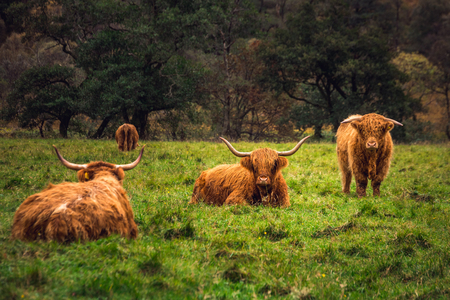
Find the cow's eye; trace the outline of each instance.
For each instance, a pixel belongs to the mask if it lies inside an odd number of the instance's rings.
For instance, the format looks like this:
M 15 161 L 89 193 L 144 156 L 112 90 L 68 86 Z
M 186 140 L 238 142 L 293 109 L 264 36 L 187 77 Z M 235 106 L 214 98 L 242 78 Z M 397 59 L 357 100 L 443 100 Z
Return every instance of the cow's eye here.
M 273 166 L 272 169 L 272 173 L 276 172 L 278 165 L 278 161 L 275 161 Z

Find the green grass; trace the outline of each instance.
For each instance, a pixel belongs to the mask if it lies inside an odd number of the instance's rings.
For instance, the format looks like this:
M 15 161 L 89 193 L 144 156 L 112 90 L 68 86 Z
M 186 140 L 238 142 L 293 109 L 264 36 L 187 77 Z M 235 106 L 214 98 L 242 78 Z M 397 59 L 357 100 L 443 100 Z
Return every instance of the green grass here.
M 381 186 L 381 197 L 356 198 L 354 181 L 349 196 L 342 194 L 334 144 L 306 144 L 289 160 L 290 165 L 282 171 L 288 184 L 292 206 L 286 209 L 243 206 L 214 207 L 205 205 L 188 206 L 194 182 L 202 170 L 224 163 L 239 162 L 222 143 L 147 142 L 143 160 L 138 167 L 126 173 L 124 186 L 128 193 L 139 229 L 138 239 L 131 241 L 115 236 L 92 242 L 63 244 L 38 242 L 26 243 L 9 240 L 14 211 L 27 197 L 42 190 L 49 182 L 76 181 L 76 173 L 62 166 L 57 159 L 51 145 L 56 144 L 64 157 L 74 163 L 102 160 L 119 164 L 129 163 L 137 157 L 138 151 L 119 153 L 114 141 L 16 139 L 1 139 L 0 148 L 0 299 L 261 299 L 272 298 L 301 299 L 449 299 L 450 293 L 450 145 L 397 145 L 389 175 Z M 281 151 L 290 149 L 295 144 L 253 143 L 240 143 L 235 146 L 241 151 L 250 151 L 259 147 L 270 147 Z

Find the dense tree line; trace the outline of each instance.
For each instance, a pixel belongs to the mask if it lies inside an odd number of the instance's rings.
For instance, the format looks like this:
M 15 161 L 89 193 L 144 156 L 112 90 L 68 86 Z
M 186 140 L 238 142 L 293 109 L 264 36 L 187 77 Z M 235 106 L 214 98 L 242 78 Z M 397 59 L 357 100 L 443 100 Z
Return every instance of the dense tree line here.
M 450 139 L 450 22 L 450 4 L 444 0 L 392 1 L 370 0 L 315 0 L 311 1 L 267 0 L 174 1 L 170 0 L 137 1 L 97 0 L 30 0 L 10 1 L 0 4 L 0 93 L 2 118 L 26 128 L 39 128 L 43 137 L 46 128 L 57 122 L 61 136 L 66 137 L 72 128 L 77 128 L 93 139 L 108 136 L 117 125 L 125 122 L 135 124 L 142 138 L 157 138 L 158 129 L 173 139 L 205 138 L 221 134 L 233 139 L 243 138 L 253 140 L 286 137 L 297 137 L 308 128 L 312 128 L 319 139 L 326 127 L 336 132 L 341 120 L 351 114 L 377 112 L 400 121 L 412 122 L 416 131 L 423 128 L 417 116 L 428 108 L 425 98 L 430 96 L 443 113 L 436 126 Z M 414 140 L 406 128 L 393 133 L 397 139 Z M 419 61 L 424 61 L 427 68 L 413 67 Z M 405 59 L 406 55 L 415 55 L 416 59 Z

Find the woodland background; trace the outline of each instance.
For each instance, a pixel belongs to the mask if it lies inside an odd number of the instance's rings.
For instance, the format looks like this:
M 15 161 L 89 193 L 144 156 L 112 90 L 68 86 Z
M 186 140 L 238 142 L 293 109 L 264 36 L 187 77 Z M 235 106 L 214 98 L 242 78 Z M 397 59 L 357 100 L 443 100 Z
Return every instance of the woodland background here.
M 351 114 L 376 112 L 404 123 L 405 127 L 393 129 L 393 137 L 400 142 L 447 142 L 450 138 L 450 2 L 446 0 L 205 0 L 25 0 L 19 1 L 5 0 L 0 3 L 0 137 L 63 137 L 112 138 L 117 127 L 125 122 L 135 124 L 142 140 L 211 140 L 220 135 L 233 140 L 268 140 L 277 142 L 297 139 L 306 131 L 313 133 L 316 139 L 332 139 L 341 121 Z

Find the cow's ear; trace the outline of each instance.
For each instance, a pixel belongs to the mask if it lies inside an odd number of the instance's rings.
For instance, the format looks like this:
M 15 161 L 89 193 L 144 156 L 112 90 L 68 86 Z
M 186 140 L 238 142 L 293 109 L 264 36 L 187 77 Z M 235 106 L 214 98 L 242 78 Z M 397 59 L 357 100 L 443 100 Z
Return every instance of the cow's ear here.
M 394 123 L 390 122 L 387 122 L 385 125 L 386 131 L 389 131 L 393 129 L 394 127 Z
M 122 168 L 118 168 L 117 170 L 116 168 L 116 176 L 118 177 L 119 181 L 121 181 L 122 182 L 125 176 L 125 174 Z
M 358 131 L 359 131 L 359 126 L 360 122 L 358 121 L 352 121 L 350 124 L 352 127 Z
M 288 166 L 289 163 L 287 158 L 283 157 L 278 157 L 277 162 L 277 166 L 278 170 L 280 170 Z
M 241 158 L 240 164 L 245 168 L 251 171 L 253 171 L 252 162 L 250 156 L 246 156 L 246 157 Z
M 79 181 L 80 182 L 84 182 L 89 180 L 89 176 L 87 171 L 84 169 L 82 169 L 77 172 L 77 177 Z

